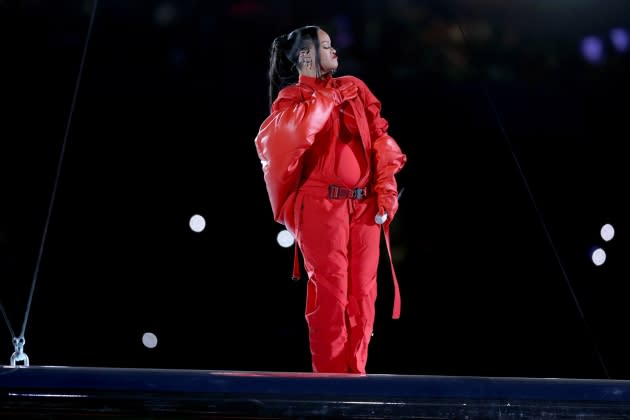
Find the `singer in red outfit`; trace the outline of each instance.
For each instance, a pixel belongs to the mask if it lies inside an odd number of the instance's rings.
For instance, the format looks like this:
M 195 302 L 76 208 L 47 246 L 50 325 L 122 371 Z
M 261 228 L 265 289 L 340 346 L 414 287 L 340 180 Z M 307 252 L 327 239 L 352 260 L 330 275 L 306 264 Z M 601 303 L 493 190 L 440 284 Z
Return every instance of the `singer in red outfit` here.
M 406 156 L 393 138 L 388 135 L 388 123 L 380 114 L 381 104 L 362 80 L 353 76 L 332 77 L 338 66 L 338 57 L 328 34 L 318 26 L 305 26 L 274 39 L 270 50 L 269 87 L 270 114 L 261 125 L 255 141 L 274 218 L 292 233 L 302 254 L 308 277 L 305 315 L 308 328 L 313 372 L 365 374 L 369 345 L 375 318 L 375 303 L 377 295 L 377 272 L 380 248 L 380 233 L 383 228 L 389 249 L 388 228 L 395 216 L 398 206 L 398 191 L 395 176 L 406 163 Z M 398 287 L 392 265 L 395 286 L 394 319 L 399 317 Z M 300 278 L 296 257 L 294 277 Z

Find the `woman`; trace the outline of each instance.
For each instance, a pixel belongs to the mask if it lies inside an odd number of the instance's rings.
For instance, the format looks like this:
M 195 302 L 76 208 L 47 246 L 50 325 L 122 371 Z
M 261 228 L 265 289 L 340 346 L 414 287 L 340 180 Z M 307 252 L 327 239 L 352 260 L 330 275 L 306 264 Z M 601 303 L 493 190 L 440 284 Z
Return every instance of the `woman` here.
M 316 26 L 304 26 L 273 40 L 270 54 L 269 85 L 270 114 L 262 124 L 255 140 L 275 221 L 284 225 L 294 236 L 302 254 L 308 277 L 305 317 L 308 327 L 313 372 L 365 374 L 369 344 L 374 323 L 377 288 L 376 279 L 379 256 L 380 230 L 384 227 L 388 246 L 388 228 L 398 209 L 398 194 L 395 176 L 405 164 L 406 158 L 395 141 L 387 133 L 388 123 L 380 114 L 381 104 L 362 80 L 352 76 L 332 77 L 338 66 L 338 58 L 328 33 Z M 399 317 L 398 290 L 394 274 L 396 298 L 393 318 Z M 296 247 L 294 278 L 300 278 Z

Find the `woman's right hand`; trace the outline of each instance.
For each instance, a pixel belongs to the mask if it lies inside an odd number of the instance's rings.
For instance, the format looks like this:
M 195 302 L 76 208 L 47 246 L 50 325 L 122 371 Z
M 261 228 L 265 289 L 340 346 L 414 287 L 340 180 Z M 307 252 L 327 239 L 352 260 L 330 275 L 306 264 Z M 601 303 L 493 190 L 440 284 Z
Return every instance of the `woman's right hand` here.
M 358 87 L 354 83 L 350 82 L 336 88 L 335 89 L 335 101 L 337 105 L 341 104 L 352 99 L 356 98 L 358 94 Z
M 377 192 L 377 203 L 379 210 L 379 215 L 387 214 L 387 219 L 391 221 L 394 217 L 398 209 L 398 198 L 395 192 L 387 191 L 389 192 Z

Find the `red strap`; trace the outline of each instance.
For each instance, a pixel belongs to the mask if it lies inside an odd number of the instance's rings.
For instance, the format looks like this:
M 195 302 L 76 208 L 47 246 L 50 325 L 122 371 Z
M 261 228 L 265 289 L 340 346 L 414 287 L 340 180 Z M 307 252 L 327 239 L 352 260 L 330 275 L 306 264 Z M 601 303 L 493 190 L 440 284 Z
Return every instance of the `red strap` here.
M 393 263 L 391 251 L 390 240 L 389 227 L 389 223 L 385 223 L 383 226 L 383 230 L 390 262 L 393 282 L 394 288 L 394 299 L 392 319 L 399 319 L 400 317 L 401 300 L 398 282 Z
M 296 281 L 300 280 L 301 275 L 300 271 L 299 262 L 298 249 L 297 240 L 294 244 L 294 257 L 292 280 Z

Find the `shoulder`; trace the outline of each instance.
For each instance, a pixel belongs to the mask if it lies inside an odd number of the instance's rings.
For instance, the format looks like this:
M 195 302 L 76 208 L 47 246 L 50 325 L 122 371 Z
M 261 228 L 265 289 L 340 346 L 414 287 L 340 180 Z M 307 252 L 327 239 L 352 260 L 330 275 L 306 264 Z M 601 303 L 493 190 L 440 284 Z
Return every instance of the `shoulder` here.
M 291 104 L 302 100 L 302 91 L 300 87 L 296 85 L 290 85 L 283 88 L 279 91 L 277 96 L 272 106 L 272 110 L 280 110 L 285 108 Z
M 298 85 L 290 85 L 281 89 L 278 93 L 277 99 L 292 99 L 296 98 L 301 97 L 302 94 L 301 89 Z

